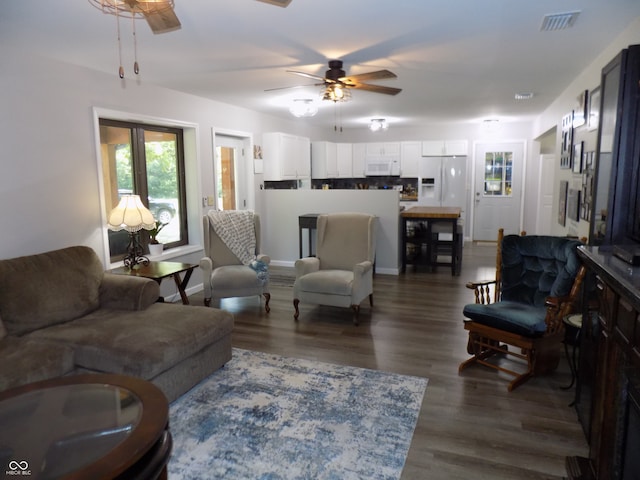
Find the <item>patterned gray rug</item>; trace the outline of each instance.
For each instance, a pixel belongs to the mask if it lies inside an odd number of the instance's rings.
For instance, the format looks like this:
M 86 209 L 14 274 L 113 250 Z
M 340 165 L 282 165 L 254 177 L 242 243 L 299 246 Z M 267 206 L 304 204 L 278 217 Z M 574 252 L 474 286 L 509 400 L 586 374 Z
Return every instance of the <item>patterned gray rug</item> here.
M 174 442 L 172 457 L 169 463 L 169 478 L 174 479 L 314 479 L 396 479 L 400 477 L 411 441 L 427 384 L 428 379 L 315 362 L 244 350 L 234 349 L 232 361 L 170 405 L 170 426 Z

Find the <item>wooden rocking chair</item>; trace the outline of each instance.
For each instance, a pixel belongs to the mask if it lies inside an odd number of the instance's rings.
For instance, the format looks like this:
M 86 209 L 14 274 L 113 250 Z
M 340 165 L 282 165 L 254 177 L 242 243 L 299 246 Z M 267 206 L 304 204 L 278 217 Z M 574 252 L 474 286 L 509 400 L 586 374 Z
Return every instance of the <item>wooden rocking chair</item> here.
M 504 230 L 499 229 L 495 280 L 480 282 L 470 282 L 466 286 L 474 291 L 476 303 L 465 306 L 463 312 L 466 318 L 463 326 L 469 333 L 467 350 L 472 357 L 459 365 L 459 373 L 471 364 L 478 363 L 516 377 L 508 384 L 508 391 L 512 390 L 530 378 L 553 370 L 558 366 L 564 332 L 563 318 L 576 310 L 581 285 L 587 270 L 580 263 L 576 250 L 582 242 L 562 237 L 514 235 L 504 236 Z M 526 361 L 526 369 L 523 373 L 509 369 L 492 359 L 496 355 L 509 355 Z

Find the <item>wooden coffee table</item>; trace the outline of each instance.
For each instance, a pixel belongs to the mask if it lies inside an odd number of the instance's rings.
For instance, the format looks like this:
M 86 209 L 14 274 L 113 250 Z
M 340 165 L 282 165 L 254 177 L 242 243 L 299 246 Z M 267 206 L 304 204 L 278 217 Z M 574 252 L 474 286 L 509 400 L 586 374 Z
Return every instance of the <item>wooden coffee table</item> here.
M 166 467 L 171 451 L 172 441 L 168 426 L 168 403 L 166 397 L 155 385 L 138 378 L 109 374 L 83 374 L 42 381 L 0 392 L 0 464 L 13 476 L 28 476 L 32 478 L 95 479 L 135 478 L 140 479 L 166 479 Z

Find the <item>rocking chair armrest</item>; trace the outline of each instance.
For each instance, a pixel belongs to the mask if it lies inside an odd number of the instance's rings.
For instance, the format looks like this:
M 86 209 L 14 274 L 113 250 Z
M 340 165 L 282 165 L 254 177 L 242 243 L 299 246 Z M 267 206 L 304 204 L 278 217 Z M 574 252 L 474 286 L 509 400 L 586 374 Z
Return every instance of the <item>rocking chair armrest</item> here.
M 574 304 L 570 296 L 565 296 L 561 297 L 547 297 L 545 300 L 545 305 L 547 312 L 545 319 L 545 322 L 547 326 L 546 334 L 554 334 L 560 331 L 563 327 L 563 321 L 564 317 L 570 314 L 574 311 Z
M 466 284 L 466 288 L 474 290 L 478 288 L 479 287 L 487 286 L 496 284 L 496 280 L 489 280 L 487 281 L 481 281 L 469 282 Z
M 494 293 L 497 287 L 497 280 L 489 280 L 487 281 L 468 282 L 465 287 L 474 291 L 475 301 L 476 304 L 488 304 L 492 303 L 492 289 Z

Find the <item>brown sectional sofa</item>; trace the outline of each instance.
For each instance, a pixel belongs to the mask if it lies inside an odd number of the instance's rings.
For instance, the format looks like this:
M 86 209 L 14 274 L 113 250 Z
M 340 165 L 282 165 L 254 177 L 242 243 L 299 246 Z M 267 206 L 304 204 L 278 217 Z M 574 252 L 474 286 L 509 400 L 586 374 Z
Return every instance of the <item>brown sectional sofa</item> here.
M 77 246 L 50 252 L 0 261 L 0 391 L 30 382 L 77 373 L 117 373 L 141 377 L 155 383 L 171 402 L 225 363 L 231 358 L 232 314 L 215 308 L 158 303 L 159 285 L 153 280 L 107 273 L 94 251 L 88 247 Z

